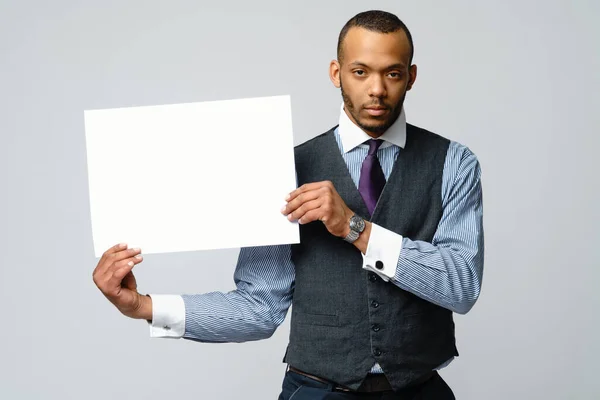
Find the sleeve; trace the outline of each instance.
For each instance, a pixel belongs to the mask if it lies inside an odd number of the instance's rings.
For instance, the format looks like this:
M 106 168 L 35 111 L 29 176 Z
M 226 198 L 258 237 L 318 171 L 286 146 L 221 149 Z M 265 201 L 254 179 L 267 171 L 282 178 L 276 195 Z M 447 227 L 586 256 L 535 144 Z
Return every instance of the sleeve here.
M 163 295 L 153 294 L 149 295 L 152 299 L 152 321 L 148 321 L 151 337 L 170 338 L 180 338 L 184 335 L 185 329 L 185 307 L 183 299 L 180 295 Z
M 185 329 L 182 338 L 203 342 L 242 342 L 269 338 L 284 320 L 292 300 L 295 275 L 294 266 L 291 259 L 291 245 L 286 245 L 246 248 L 241 249 L 234 275 L 236 289 L 226 293 L 216 292 L 202 294 L 182 295 L 185 311 L 184 320 Z
M 366 252 L 363 256 L 363 269 L 377 274 L 382 279 L 387 282 L 396 275 L 398 261 L 402 248 L 403 236 L 372 223 L 371 232 Z

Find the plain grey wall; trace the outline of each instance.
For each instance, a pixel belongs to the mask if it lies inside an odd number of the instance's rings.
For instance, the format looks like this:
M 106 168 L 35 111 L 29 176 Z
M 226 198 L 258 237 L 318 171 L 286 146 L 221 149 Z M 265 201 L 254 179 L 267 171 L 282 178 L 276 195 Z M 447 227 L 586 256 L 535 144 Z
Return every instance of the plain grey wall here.
M 335 125 L 341 99 L 327 77 L 328 62 L 335 57 L 337 34 L 346 20 L 366 7 L 384 9 L 399 14 L 414 34 L 419 77 L 406 102 L 408 120 L 469 146 L 480 158 L 483 170 L 486 247 L 486 264 L 481 298 L 469 314 L 457 317 L 457 339 L 461 356 L 442 373 L 460 399 L 600 399 L 600 380 L 596 375 L 600 354 L 598 226 L 600 222 L 599 135 L 600 6 L 594 1 L 349 1 L 132 1 L 0 1 L 0 388 L 1 399 L 175 399 L 276 399 L 285 367 L 281 362 L 289 330 L 289 319 L 270 340 L 241 344 L 203 344 L 181 340 L 150 339 L 146 323 L 128 319 L 117 312 L 94 286 L 91 275 L 97 261 L 93 255 L 87 186 L 83 110 L 287 94 L 292 95 L 295 142 L 300 143 Z M 150 255 L 135 269 L 141 293 L 199 293 L 233 288 L 232 276 L 237 250 Z M 215 131 L 213 145 L 223 147 L 228 143 Z M 131 181 L 131 191 L 136 189 L 135 177 L 122 176 Z

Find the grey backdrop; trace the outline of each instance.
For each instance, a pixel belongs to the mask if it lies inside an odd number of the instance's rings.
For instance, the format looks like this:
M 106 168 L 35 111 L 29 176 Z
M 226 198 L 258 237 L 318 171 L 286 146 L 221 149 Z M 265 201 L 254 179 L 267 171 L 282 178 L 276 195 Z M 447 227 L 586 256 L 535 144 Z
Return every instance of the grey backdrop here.
M 600 195 L 598 152 L 599 135 L 600 6 L 595 1 L 318 1 L 126 1 L 0 1 L 0 9 L 0 323 L 0 399 L 176 399 L 276 399 L 284 371 L 281 361 L 289 332 L 289 319 L 270 340 L 241 344 L 203 344 L 181 340 L 150 339 L 146 323 L 124 317 L 96 290 L 91 275 L 97 261 L 93 255 L 87 186 L 83 110 L 287 94 L 292 95 L 294 132 L 297 145 L 336 124 L 341 97 L 328 80 L 328 62 L 335 57 L 336 36 L 346 20 L 366 7 L 395 11 L 413 32 L 420 75 L 406 102 L 408 120 L 469 146 L 480 158 L 483 170 L 486 247 L 485 270 L 482 297 L 469 314 L 457 317 L 457 339 L 461 357 L 442 373 L 460 399 L 600 399 L 600 379 L 596 376 L 600 355 L 598 223 Z M 155 293 L 196 293 L 233 288 L 232 276 L 237 250 L 150 255 L 135 269 L 140 291 Z M 228 142 L 215 131 L 213 145 L 224 149 Z M 131 191 L 136 189 L 135 177 L 122 176 L 131 181 Z

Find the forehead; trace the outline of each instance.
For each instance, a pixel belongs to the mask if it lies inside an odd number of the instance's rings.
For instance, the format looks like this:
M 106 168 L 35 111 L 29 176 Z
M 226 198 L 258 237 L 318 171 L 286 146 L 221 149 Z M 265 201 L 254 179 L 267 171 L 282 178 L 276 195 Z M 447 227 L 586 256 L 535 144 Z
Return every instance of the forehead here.
M 342 44 L 343 55 L 344 63 L 347 64 L 358 61 L 368 64 L 391 64 L 400 63 L 407 64 L 410 58 L 411 48 L 408 38 L 403 30 L 391 33 L 384 33 L 376 32 L 357 27 L 353 27 L 348 32 Z

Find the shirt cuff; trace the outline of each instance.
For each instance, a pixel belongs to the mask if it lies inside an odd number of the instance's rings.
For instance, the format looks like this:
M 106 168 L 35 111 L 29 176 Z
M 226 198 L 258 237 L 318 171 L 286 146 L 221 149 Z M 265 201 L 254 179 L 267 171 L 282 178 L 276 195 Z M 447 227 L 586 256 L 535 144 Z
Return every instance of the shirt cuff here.
M 375 273 L 387 282 L 395 276 L 402 247 L 403 236 L 375 224 L 372 224 L 371 231 L 366 253 L 363 257 L 363 264 L 362 268 Z
M 148 294 L 152 299 L 152 321 L 148 321 L 151 337 L 170 338 L 182 338 L 185 332 L 185 305 L 183 299 L 180 295 L 166 295 Z

